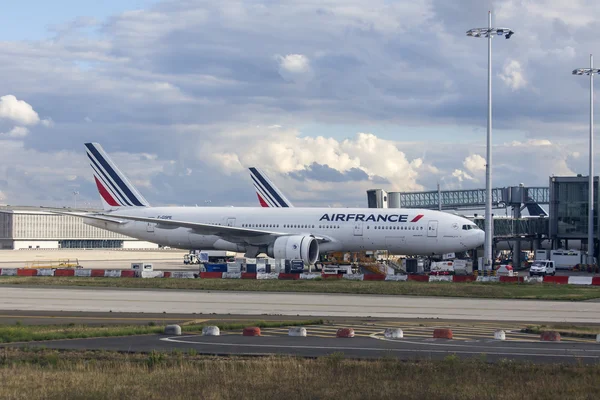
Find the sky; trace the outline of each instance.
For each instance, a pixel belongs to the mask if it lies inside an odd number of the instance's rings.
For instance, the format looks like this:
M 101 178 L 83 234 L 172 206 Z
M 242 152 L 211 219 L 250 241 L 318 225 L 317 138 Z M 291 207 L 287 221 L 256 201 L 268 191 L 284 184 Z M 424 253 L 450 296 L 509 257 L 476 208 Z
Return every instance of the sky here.
M 487 25 L 487 11 L 492 10 L 494 26 L 514 29 L 512 39 L 493 38 L 493 186 L 547 186 L 549 176 L 588 175 L 589 78 L 571 75 L 572 69 L 589 66 L 589 55 L 596 50 L 600 11 L 591 0 L 523 0 L 455 0 L 373 1 L 349 0 L 223 0 L 112 0 L 100 2 L 23 0 L 4 7 L 0 20 L 0 203 L 16 205 L 79 206 L 99 207 L 100 202 L 82 144 L 89 141 L 100 143 L 152 205 L 258 206 L 247 168 L 255 165 L 266 172 L 296 206 L 366 206 L 366 190 L 409 191 L 448 189 L 481 188 L 485 186 L 487 95 L 487 40 L 466 37 L 466 30 Z

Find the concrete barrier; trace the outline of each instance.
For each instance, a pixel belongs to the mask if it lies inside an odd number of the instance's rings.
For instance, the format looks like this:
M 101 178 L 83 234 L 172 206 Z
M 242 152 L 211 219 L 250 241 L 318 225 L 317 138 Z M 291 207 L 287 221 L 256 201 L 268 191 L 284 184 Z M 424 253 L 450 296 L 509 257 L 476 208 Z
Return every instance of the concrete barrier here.
M 279 273 L 278 278 L 280 280 L 299 280 L 300 273 Z
M 181 335 L 182 331 L 181 327 L 178 325 L 167 325 L 164 330 L 164 334 L 167 335 L 173 335 L 177 336 Z
M 569 277 L 567 276 L 544 276 L 543 278 L 543 282 L 546 283 L 564 284 L 568 284 L 569 282 Z
M 163 277 L 165 273 L 164 273 L 161 271 L 141 271 L 140 276 L 141 274 L 141 278 L 146 278 L 144 279 L 151 278 L 159 278 Z M 168 276 L 171 276 L 172 272 L 169 272 L 170 275 Z
M 592 285 L 593 277 L 583 277 L 571 276 L 569 277 L 568 278 L 568 284 L 583 285 Z
M 259 327 L 247 327 L 243 329 L 242 335 L 245 336 L 261 336 L 261 331 Z
M 250 273 L 246 272 L 241 274 L 241 279 L 257 279 L 257 273 Z
M 331 279 L 333 280 L 338 279 L 342 279 L 342 278 L 344 274 L 321 274 L 322 278 L 325 279 Z
M 341 328 L 337 330 L 336 335 L 337 338 L 353 338 L 355 335 L 355 333 L 353 328 Z
M 593 277 L 592 280 L 592 285 L 599 286 L 600 286 L 600 277 Z
M 223 278 L 223 272 L 201 272 L 200 274 L 200 278 L 205 279 L 219 279 Z
M 5 268 L 1 270 L 0 275 L 3 276 L 17 276 L 17 270 L 19 269 L 13 268 Z
M 57 277 L 70 277 L 75 276 L 75 270 L 71 269 L 56 269 L 54 272 L 54 276 Z
M 176 271 L 172 271 L 171 274 L 171 278 L 184 279 L 194 279 L 194 273 L 192 272 Z
M 136 276 L 136 271 L 130 270 L 121 270 L 120 277 L 125 278 L 135 278 Z
M 18 269 L 17 272 L 17 276 L 37 276 L 37 270 L 35 269 Z
M 543 277 L 539 276 L 535 276 L 529 277 L 531 276 L 525 276 L 524 278 L 524 282 L 527 283 L 543 283 Z
M 386 275 L 380 274 L 364 274 L 363 279 L 365 281 L 384 281 L 386 277 Z
M 501 330 L 496 330 L 494 333 L 494 339 L 497 340 L 504 340 L 506 339 L 506 335 L 505 331 Z
M 75 275 L 73 276 L 80 277 L 90 277 L 91 275 L 91 270 L 87 269 L 76 269 L 75 271 Z
M 299 337 L 305 337 L 307 336 L 307 332 L 306 328 L 302 327 L 290 327 L 288 331 L 288 336 Z
M 385 280 L 388 281 L 407 281 L 408 279 L 408 275 L 387 275 Z
M 277 273 L 257 273 L 256 279 L 261 280 L 275 280 L 279 278 L 279 274 Z
M 524 277 L 514 276 L 500 276 L 500 282 L 509 283 L 520 283 L 524 282 Z
M 121 270 L 105 270 L 104 277 L 118 278 L 121 277 Z
M 452 339 L 453 339 L 453 333 L 451 329 L 441 328 L 443 329 L 434 329 L 433 336 L 433 338 Z
M 408 281 L 427 282 L 429 282 L 429 276 L 427 275 L 408 275 Z
M 219 327 L 215 326 L 204 326 L 202 330 L 202 336 L 220 336 L 220 331 Z
M 555 331 L 544 331 L 540 336 L 540 340 L 543 341 L 561 341 L 561 337 L 559 333 Z
M 429 282 L 452 282 L 453 280 L 453 276 L 431 275 L 429 277 Z
M 227 272 L 222 274 L 222 278 L 225 279 L 241 279 L 242 277 L 242 273 Z
M 310 280 L 314 279 L 322 277 L 321 276 L 321 274 L 317 273 L 302 273 L 299 278 L 301 279 L 299 280 Z
M 90 277 L 104 277 L 105 273 L 105 270 L 101 269 L 93 269 L 92 268 Z
M 37 272 L 37 276 L 54 276 L 54 270 L 50 268 L 46 269 L 38 269 Z
M 403 338 L 403 333 L 402 329 L 398 328 L 386 328 L 384 332 L 384 337 L 387 338 L 394 339 L 398 339 Z
M 476 281 L 476 277 L 471 275 L 456 275 L 452 276 L 452 281 L 455 282 L 461 283 L 464 282 L 472 282 Z
M 500 282 L 500 277 L 496 276 L 477 276 L 476 282 Z
M 343 276 L 342 274 L 342 279 L 349 280 L 360 281 L 364 280 L 364 274 L 344 274 Z

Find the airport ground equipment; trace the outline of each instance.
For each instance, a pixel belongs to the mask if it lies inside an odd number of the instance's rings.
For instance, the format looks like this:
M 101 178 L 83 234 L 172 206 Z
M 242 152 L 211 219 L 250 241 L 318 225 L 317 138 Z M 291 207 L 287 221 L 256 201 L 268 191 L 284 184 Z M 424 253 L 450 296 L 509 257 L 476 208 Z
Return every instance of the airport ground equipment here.
M 61 259 L 57 260 L 39 260 L 27 262 L 25 268 L 32 269 L 49 269 L 72 268 L 82 268 L 82 267 L 77 259 Z

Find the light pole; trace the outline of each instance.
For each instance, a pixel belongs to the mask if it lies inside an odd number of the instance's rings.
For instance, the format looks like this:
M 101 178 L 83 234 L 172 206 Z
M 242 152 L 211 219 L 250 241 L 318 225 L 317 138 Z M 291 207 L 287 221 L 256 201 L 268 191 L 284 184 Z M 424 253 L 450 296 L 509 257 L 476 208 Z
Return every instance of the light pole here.
M 484 264 L 488 270 L 493 268 L 492 249 L 493 229 L 492 206 L 492 150 L 491 146 L 492 136 L 492 64 L 491 41 L 494 36 L 504 36 L 508 40 L 514 33 L 511 29 L 505 28 L 492 28 L 492 21 L 491 11 L 488 12 L 488 28 L 474 28 L 466 32 L 467 36 L 480 38 L 484 37 L 488 39 L 488 108 L 487 131 L 486 156 L 486 187 L 485 222 Z
M 77 196 L 79 195 L 79 191 L 75 191 L 77 190 L 73 191 L 74 199 L 75 201 L 74 208 L 77 209 Z
M 593 69 L 593 55 L 590 55 L 590 68 L 581 68 L 573 70 L 572 75 L 590 75 L 590 115 L 589 138 L 589 187 L 588 200 L 589 204 L 588 209 L 588 235 L 587 264 L 593 264 L 594 248 L 594 181 L 593 158 L 593 102 L 594 98 L 593 93 L 593 76 L 596 74 L 600 74 L 600 69 Z

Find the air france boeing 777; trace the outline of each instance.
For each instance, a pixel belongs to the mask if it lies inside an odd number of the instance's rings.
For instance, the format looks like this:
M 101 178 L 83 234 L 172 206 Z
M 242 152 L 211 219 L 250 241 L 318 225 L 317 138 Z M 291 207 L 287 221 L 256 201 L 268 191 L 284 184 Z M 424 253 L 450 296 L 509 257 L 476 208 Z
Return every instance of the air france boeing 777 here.
M 433 210 L 419 209 L 318 208 L 284 207 L 271 208 L 247 207 L 152 207 L 117 167 L 98 143 L 86 143 L 87 155 L 105 211 L 100 213 L 70 214 L 85 218 L 85 223 L 142 240 L 184 249 L 225 250 L 243 252 L 250 258 L 264 252 L 272 258 L 301 259 L 308 264 L 316 263 L 320 252 L 338 251 L 387 250 L 394 254 L 415 255 L 438 254 L 470 250 L 481 246 L 484 241 L 484 232 L 468 219 Z

